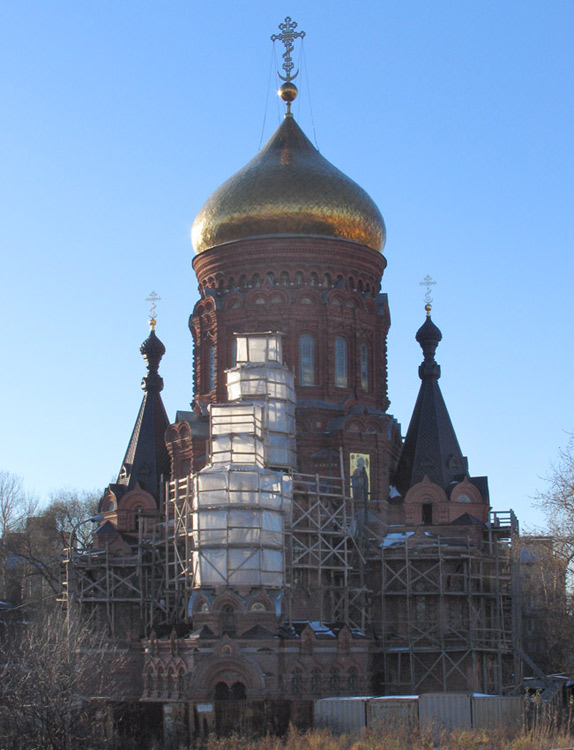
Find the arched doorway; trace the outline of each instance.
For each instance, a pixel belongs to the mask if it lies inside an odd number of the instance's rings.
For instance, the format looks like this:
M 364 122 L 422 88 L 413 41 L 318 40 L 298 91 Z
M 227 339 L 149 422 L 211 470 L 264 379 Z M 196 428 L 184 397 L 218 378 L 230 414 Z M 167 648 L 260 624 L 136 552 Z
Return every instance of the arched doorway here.
M 240 733 L 247 729 L 246 722 L 247 718 L 245 710 L 247 696 L 245 683 L 238 681 L 234 682 L 230 688 L 227 683 L 221 681 L 215 685 L 214 694 L 216 732 L 218 736 L 223 737 L 236 732 Z
M 214 696 L 214 701 L 227 701 L 231 699 L 231 692 L 228 686 L 225 682 L 218 682 L 215 687 Z
M 246 690 L 245 685 L 241 682 L 235 682 L 231 688 L 231 700 L 246 700 Z

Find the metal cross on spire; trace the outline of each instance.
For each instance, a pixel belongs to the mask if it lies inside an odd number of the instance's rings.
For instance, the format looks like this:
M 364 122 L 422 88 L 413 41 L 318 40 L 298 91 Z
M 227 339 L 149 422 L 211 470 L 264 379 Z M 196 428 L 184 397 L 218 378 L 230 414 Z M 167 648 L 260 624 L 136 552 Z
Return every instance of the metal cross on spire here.
M 153 290 L 145 300 L 151 303 L 150 310 L 150 324 L 152 331 L 155 329 L 156 321 L 156 303 L 161 300 L 161 297 L 157 295 Z
M 432 308 L 432 303 L 433 299 L 431 294 L 432 288 L 438 283 L 433 280 L 431 276 L 427 274 L 424 278 L 419 284 L 421 286 L 425 286 L 426 290 L 424 298 L 425 300 L 425 309 L 427 313 L 427 317 L 430 317 L 430 313 Z
M 292 75 L 291 72 L 294 68 L 294 64 L 291 57 L 291 53 L 294 49 L 293 40 L 297 38 L 305 38 L 305 31 L 295 31 L 298 25 L 296 22 L 292 22 L 291 17 L 286 17 L 284 23 L 279 24 L 280 34 L 275 34 L 271 35 L 271 41 L 281 41 L 285 46 L 285 51 L 283 54 L 283 62 L 282 67 L 285 72 L 285 76 L 278 72 L 279 77 L 284 81 L 289 82 L 297 76 L 299 71 Z

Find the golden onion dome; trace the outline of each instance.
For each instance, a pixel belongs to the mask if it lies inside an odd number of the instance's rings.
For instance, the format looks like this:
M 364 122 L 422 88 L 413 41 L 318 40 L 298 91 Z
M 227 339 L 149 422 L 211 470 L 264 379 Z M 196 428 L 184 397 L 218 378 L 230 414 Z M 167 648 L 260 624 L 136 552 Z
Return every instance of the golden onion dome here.
M 197 254 L 215 246 L 241 239 L 265 236 L 320 236 L 353 241 L 382 252 L 385 241 L 385 225 L 378 207 L 364 190 L 324 158 L 305 135 L 289 113 L 262 150 L 242 169 L 225 182 L 210 196 L 197 215 L 192 228 L 192 243 Z

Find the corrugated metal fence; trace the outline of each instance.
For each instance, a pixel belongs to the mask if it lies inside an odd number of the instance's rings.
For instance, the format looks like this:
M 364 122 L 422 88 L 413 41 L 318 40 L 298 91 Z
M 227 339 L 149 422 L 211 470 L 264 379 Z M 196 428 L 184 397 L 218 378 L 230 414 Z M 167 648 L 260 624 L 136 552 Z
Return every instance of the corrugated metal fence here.
M 522 726 L 524 717 L 524 705 L 521 697 L 496 696 L 462 693 L 431 693 L 418 696 L 357 697 L 349 698 L 329 698 L 316 701 L 314 707 L 314 726 L 320 728 L 327 728 L 338 734 L 353 734 L 365 727 L 378 731 L 389 731 L 401 728 L 412 729 L 418 726 L 440 730 L 494 729 L 500 726 L 517 729 Z

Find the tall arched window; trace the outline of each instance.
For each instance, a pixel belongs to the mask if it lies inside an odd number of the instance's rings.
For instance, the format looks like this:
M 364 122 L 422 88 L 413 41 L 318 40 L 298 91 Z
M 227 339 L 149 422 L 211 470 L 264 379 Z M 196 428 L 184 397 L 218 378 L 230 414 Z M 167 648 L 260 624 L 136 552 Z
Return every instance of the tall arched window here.
M 299 377 L 300 385 L 309 386 L 315 384 L 315 339 L 309 334 L 302 334 L 299 339 Z
M 369 391 L 369 348 L 366 343 L 362 343 L 360 349 L 360 372 L 361 388 L 365 391 Z
M 298 669 L 294 669 L 292 673 L 291 680 L 291 690 L 292 694 L 298 696 L 301 694 L 302 686 L 302 672 Z
M 212 391 L 215 387 L 215 348 L 213 344 L 208 344 L 208 356 L 207 389 L 208 391 Z
M 221 619 L 222 627 L 222 633 L 235 634 L 235 612 L 234 608 L 230 605 L 225 605 L 222 609 L 222 615 Z
M 351 695 L 357 691 L 358 687 L 358 673 L 356 668 L 350 667 L 347 674 L 347 689 Z
M 339 673 L 337 669 L 333 668 L 330 672 L 329 688 L 330 692 L 336 695 L 339 693 Z
M 320 669 L 314 668 L 311 673 L 311 680 L 310 689 L 312 693 L 316 694 L 320 694 L 321 690 L 321 674 Z
M 341 337 L 337 337 L 335 340 L 335 385 L 338 387 L 347 387 L 348 383 L 347 366 L 347 341 Z

